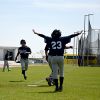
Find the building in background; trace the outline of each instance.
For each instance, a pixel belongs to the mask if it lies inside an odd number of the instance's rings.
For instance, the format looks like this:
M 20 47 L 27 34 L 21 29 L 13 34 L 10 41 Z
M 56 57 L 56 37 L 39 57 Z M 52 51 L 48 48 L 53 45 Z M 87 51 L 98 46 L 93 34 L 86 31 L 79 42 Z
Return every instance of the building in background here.
M 0 46 L 0 61 L 3 61 L 4 60 L 4 56 L 8 49 L 9 52 L 11 53 L 8 55 L 12 57 L 8 60 L 13 61 L 14 61 L 16 55 L 18 51 L 18 47 L 12 47 Z

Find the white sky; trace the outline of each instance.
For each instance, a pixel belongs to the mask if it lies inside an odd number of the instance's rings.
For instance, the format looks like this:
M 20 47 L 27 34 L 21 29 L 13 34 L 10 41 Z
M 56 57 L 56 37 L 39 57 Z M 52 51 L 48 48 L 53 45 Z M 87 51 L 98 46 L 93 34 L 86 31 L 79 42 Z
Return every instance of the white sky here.
M 100 0 L 58 0 L 0 0 L 0 46 L 20 46 L 20 44 L 19 43 L 21 39 L 25 39 L 27 43 L 27 45 L 31 48 L 33 52 L 37 52 L 44 49 L 45 45 L 44 40 L 41 38 L 37 36 L 32 33 L 32 29 L 33 27 L 36 31 L 44 34 L 50 36 L 50 35 L 54 29 L 59 29 L 63 32 L 62 33 L 63 36 L 71 34 L 75 32 L 76 31 L 81 30 L 83 29 L 83 25 L 84 15 L 89 14 L 87 13 L 92 13 L 95 15 L 91 16 L 91 23 L 93 28 L 95 28 L 99 29 L 100 27 Z M 70 42 L 72 43 L 68 45 L 73 45 L 73 42 Z

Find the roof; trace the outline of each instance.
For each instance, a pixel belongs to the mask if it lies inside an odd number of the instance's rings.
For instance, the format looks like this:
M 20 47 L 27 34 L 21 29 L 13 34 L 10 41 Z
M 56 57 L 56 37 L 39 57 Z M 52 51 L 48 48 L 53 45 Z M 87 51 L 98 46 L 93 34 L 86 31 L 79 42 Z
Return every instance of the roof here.
M 19 47 L 7 46 L 0 46 L 0 49 L 17 49 Z

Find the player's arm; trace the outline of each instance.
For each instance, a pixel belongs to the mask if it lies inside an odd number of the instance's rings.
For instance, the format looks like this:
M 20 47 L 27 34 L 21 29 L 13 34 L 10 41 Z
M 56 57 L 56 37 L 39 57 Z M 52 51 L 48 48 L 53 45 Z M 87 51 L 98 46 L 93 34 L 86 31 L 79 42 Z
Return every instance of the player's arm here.
M 48 46 L 46 44 L 45 49 L 45 53 L 46 59 L 48 62 Z
M 31 52 L 25 52 L 25 54 L 31 54 Z
M 31 54 L 31 49 L 29 47 L 27 52 L 24 53 Z
M 71 48 L 72 50 L 73 46 L 65 46 L 65 49 L 70 49 Z
M 41 37 L 45 38 L 46 36 L 42 34 L 35 32 L 34 28 L 33 30 L 32 28 L 33 33 Z
M 71 38 L 75 37 L 79 35 L 83 32 L 83 30 L 79 32 L 76 32 L 76 34 L 73 34 L 69 36 Z
M 15 60 L 16 62 L 18 55 L 19 57 L 20 52 L 18 50 L 17 56 L 16 54 Z

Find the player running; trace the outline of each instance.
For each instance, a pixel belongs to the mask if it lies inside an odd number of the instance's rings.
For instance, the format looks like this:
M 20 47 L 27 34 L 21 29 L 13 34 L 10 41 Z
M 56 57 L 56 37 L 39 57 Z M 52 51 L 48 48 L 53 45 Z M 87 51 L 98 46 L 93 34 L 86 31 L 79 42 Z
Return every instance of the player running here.
M 26 46 L 26 41 L 22 39 L 20 42 L 21 46 L 20 48 L 19 46 L 18 52 L 15 58 L 15 62 L 16 61 L 19 54 L 20 54 L 21 58 L 20 61 L 21 63 L 22 73 L 23 74 L 25 81 L 27 78 L 25 71 L 26 72 L 28 68 L 28 57 L 30 53 L 31 55 L 31 49 L 30 48 Z
M 49 37 L 42 34 L 40 34 L 36 32 L 35 31 L 33 28 L 32 32 L 33 30 L 34 34 L 36 34 L 41 37 L 45 39 L 47 44 L 50 49 L 50 53 L 48 53 L 52 56 L 51 61 L 53 72 L 53 77 L 55 84 L 55 92 L 60 91 L 64 90 L 63 89 L 64 74 L 64 59 L 63 55 L 64 53 L 65 45 L 71 41 L 71 37 L 72 38 L 81 34 L 82 32 L 83 31 L 79 32 L 75 33 L 77 34 L 68 35 L 70 36 L 61 37 L 61 33 L 60 30 L 54 30 L 51 35 L 53 37 Z M 58 86 L 58 68 L 59 70 L 59 76 L 60 82 L 60 86 Z

